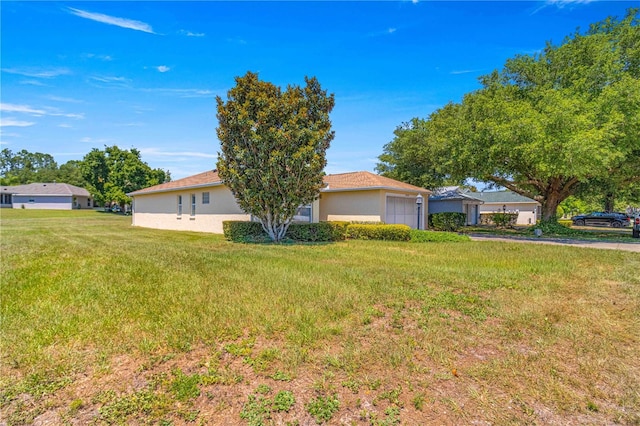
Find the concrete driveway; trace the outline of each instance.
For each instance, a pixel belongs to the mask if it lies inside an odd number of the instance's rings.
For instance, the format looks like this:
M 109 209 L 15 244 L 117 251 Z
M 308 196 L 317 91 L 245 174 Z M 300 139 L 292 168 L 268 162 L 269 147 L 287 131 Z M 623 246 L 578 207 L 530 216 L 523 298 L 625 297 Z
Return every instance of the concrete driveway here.
M 520 243 L 542 244 L 559 245 L 603 249 L 609 249 L 636 252 L 640 252 L 640 242 L 610 242 L 592 241 L 565 239 L 556 239 L 534 238 L 518 237 L 496 236 L 480 234 L 470 234 L 471 239 L 474 241 L 500 241 Z

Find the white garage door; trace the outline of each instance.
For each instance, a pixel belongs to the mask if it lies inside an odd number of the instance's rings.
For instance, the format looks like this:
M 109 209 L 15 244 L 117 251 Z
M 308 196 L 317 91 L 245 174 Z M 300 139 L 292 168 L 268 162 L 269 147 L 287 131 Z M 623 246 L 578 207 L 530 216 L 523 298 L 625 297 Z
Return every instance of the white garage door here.
M 388 196 L 386 203 L 386 218 L 385 222 L 388 224 L 406 224 L 413 228 L 417 228 L 417 206 L 414 197 L 396 197 Z

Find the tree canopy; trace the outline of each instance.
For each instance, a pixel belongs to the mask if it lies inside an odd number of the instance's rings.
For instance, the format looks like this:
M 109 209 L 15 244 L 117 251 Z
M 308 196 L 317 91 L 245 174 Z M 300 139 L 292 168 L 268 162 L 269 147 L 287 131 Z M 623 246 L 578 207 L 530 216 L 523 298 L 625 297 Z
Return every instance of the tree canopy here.
M 170 181 L 170 173 L 161 169 L 153 169 L 146 163 L 142 161 L 140 153 L 137 149 L 123 150 L 115 146 L 107 147 L 102 151 L 96 148 L 92 149 L 83 159 L 81 163 L 82 176 L 87 182 L 87 188 L 98 204 L 115 202 L 122 205 L 131 201 L 126 194 L 139 189 Z
M 1 180 L 3 185 L 18 185 L 39 182 L 51 182 L 57 179 L 58 166 L 54 159 L 51 155 L 38 152 L 32 153 L 24 149 L 16 153 L 4 147 L 0 154 L 0 172 Z
M 324 168 L 326 164 L 326 152 L 334 136 L 329 115 L 334 106 L 334 97 L 322 89 L 317 79 L 305 77 L 306 87 L 288 85 L 285 91 L 269 82 L 261 81 L 256 73 L 248 72 L 242 77 L 235 77 L 236 84 L 227 94 L 227 101 L 217 96 L 217 116 L 219 124 L 217 134 L 221 144 L 217 165 L 219 176 L 232 192 L 241 208 L 258 219 L 272 240 L 281 241 L 298 208 L 314 201 L 323 185 Z
M 396 132 L 396 138 L 385 146 L 378 169 L 390 177 L 409 177 L 408 181 L 418 184 L 425 182 L 424 174 L 431 172 L 436 178 L 436 182 L 459 182 L 467 178 L 493 183 L 537 200 L 542 204 L 543 219 L 553 219 L 560 202 L 579 191 L 610 189 L 622 191 L 640 182 L 640 30 L 637 10 L 630 10 L 624 19 L 609 18 L 593 25 L 583 34 L 578 31 L 558 46 L 548 43 L 542 53 L 531 55 L 519 55 L 507 61 L 502 70 L 481 77 L 482 88 L 466 95 L 460 103 L 451 103 L 433 113 L 425 120 L 416 119 Z M 412 164 L 412 157 L 423 163 L 418 166 Z

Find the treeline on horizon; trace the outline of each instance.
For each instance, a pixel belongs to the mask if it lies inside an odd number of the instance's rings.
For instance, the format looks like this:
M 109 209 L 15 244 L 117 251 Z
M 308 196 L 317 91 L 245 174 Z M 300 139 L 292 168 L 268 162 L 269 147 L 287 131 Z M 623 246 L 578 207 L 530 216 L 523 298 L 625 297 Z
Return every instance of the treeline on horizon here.
M 121 149 L 114 145 L 101 150 L 94 148 L 80 160 L 71 160 L 59 166 L 52 155 L 38 152 L 33 153 L 24 149 L 14 153 L 6 147 L 0 153 L 0 185 L 9 186 L 37 183 L 57 182 L 70 184 L 87 189 L 95 200 L 96 206 L 114 202 L 121 205 L 128 203 L 131 199 L 125 194 L 147 187 L 166 182 L 171 180 L 170 172 L 159 168 L 153 170 L 146 162 L 142 161 L 140 151 L 134 148 L 127 150 Z

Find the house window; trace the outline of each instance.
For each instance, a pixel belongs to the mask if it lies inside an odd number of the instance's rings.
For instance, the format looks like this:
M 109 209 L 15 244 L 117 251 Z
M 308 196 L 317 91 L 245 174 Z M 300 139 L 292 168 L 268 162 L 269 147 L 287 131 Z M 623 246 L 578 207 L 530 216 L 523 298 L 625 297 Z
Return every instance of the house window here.
M 210 200 L 210 193 L 208 192 L 203 192 L 202 195 L 202 204 L 209 204 Z
M 89 197 L 87 200 L 87 207 L 91 207 L 91 200 Z
M 178 195 L 177 198 L 177 214 L 178 218 L 181 218 L 182 212 L 182 195 Z
M 194 217 L 196 213 L 196 194 L 191 194 L 191 216 Z
M 298 208 L 295 214 L 293 219 L 294 221 L 303 222 L 307 222 L 311 223 L 312 221 L 312 207 L 309 203 L 309 205 L 301 206 Z

